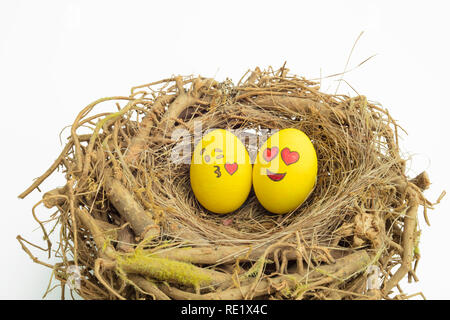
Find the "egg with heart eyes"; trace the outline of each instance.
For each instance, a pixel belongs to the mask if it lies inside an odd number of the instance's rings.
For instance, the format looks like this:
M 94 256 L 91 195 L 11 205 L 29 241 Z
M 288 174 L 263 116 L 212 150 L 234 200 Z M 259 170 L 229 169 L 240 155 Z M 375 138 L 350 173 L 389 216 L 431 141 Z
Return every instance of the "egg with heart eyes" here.
M 317 156 L 313 144 L 307 135 L 298 129 L 289 128 L 280 130 L 268 138 L 259 151 L 253 167 L 253 187 L 258 200 L 264 208 L 273 213 L 280 214 L 284 214 L 292 211 L 300 206 L 308 197 L 314 189 L 317 177 Z
M 247 198 L 251 189 L 252 181 L 252 166 L 249 155 L 243 143 L 232 133 L 223 129 L 216 129 L 204 135 L 199 143 L 195 146 L 191 161 L 190 170 L 190 180 L 192 189 L 195 196 L 202 206 L 212 212 L 222 214 L 233 212 L 241 206 Z

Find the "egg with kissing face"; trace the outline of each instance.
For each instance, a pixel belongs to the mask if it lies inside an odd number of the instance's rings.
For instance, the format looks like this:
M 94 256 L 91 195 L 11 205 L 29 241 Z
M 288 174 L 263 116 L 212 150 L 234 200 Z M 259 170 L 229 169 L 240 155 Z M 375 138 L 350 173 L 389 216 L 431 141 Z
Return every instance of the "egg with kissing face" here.
M 264 208 L 273 213 L 280 214 L 291 212 L 300 206 L 307 198 L 313 190 L 316 182 L 318 169 L 316 152 L 312 143 L 308 136 L 300 130 L 292 128 L 280 130 L 268 138 L 259 151 L 253 167 L 253 187 L 258 200 Z
M 246 200 L 251 189 L 252 181 L 252 166 L 249 155 L 243 143 L 235 135 L 228 131 L 223 129 L 216 129 L 204 135 L 200 142 L 195 146 L 190 167 L 190 178 L 191 186 L 195 196 L 202 206 L 212 212 L 223 214 L 232 212 L 239 208 Z

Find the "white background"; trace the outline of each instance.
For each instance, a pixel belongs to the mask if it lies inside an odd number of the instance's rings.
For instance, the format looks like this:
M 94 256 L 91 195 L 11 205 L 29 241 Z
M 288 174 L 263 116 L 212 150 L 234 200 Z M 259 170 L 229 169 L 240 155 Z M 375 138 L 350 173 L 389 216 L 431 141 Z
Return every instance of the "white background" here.
M 15 238 L 18 234 L 44 245 L 41 234 L 31 215 L 31 207 L 42 195 L 36 190 L 23 201 L 16 197 L 57 158 L 62 148 L 58 134 L 64 126 L 70 125 L 81 108 L 97 98 L 114 95 L 128 95 L 130 87 L 175 75 L 202 75 L 222 80 L 228 77 L 236 82 L 247 69 L 257 67 L 280 67 L 285 61 L 293 73 L 310 78 L 316 78 L 343 71 L 352 46 L 360 33 L 365 32 L 356 46 L 349 64 L 350 69 L 374 54 L 378 55 L 344 77 L 358 93 L 383 104 L 408 132 L 401 141 L 405 157 L 409 158 L 410 177 L 426 169 L 433 183 L 426 195 L 433 203 L 447 186 L 450 179 L 448 167 L 449 110 L 448 97 L 450 11 L 447 1 L 150 1 L 0 1 L 0 29 L 1 167 L 1 212 L 0 299 L 40 299 L 47 286 L 50 270 L 32 263 L 21 249 Z M 429 215 L 432 227 L 426 226 L 421 217 L 423 232 L 420 246 L 422 257 L 418 269 L 419 283 L 413 284 L 403 283 L 403 289 L 409 293 L 421 291 L 430 299 L 448 299 L 450 282 L 447 270 L 450 266 L 449 251 L 449 201 L 447 196 Z M 41 186 L 44 191 L 63 184 L 62 177 L 55 175 Z M 323 90 L 332 93 L 336 89 L 337 81 L 324 81 Z M 356 95 L 349 86 L 342 82 L 340 92 Z M 39 207 L 37 213 L 44 220 L 51 212 Z M 46 298 L 59 299 L 58 288 Z M 67 137 L 67 128 L 62 136 Z

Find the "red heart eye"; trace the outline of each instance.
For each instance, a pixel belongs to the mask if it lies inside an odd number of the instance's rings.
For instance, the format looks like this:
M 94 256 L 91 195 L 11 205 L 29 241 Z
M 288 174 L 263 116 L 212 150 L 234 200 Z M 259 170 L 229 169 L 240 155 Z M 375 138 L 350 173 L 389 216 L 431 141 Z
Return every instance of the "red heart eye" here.
M 289 148 L 284 148 L 281 152 L 281 156 L 286 165 L 289 165 L 294 163 L 298 161 L 299 160 L 299 156 L 298 152 L 294 151 L 290 152 Z
M 274 147 L 270 148 L 266 148 L 263 152 L 263 156 L 264 160 L 268 162 L 275 158 L 277 155 L 279 151 L 278 147 Z

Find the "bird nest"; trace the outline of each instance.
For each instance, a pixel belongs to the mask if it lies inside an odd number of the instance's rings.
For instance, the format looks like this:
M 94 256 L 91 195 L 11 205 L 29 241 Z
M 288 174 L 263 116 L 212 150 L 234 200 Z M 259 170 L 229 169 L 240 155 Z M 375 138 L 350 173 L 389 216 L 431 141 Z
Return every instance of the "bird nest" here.
M 405 175 L 405 160 L 401 157 L 398 142 L 398 126 L 385 109 L 361 96 L 332 95 L 320 92 L 318 83 L 291 75 L 285 67 L 278 70 L 255 70 L 244 75 L 236 86 L 229 80 L 223 82 L 201 77 L 175 77 L 132 88 L 130 95 L 102 98 L 83 108 L 74 121 L 65 147 L 53 165 L 19 197 L 24 198 L 58 168 L 64 173 L 66 184 L 45 193 L 32 211 L 41 228 L 48 246 L 42 250 L 54 253 L 59 262 L 53 265 L 38 259 L 30 250 L 31 243 L 18 235 L 22 247 L 35 261 L 52 269 L 55 278 L 85 299 L 379 299 L 406 298 L 398 284 L 406 275 L 410 280 L 417 280 L 415 271 L 419 257 L 418 245 L 420 233 L 417 217 L 419 205 L 425 209 L 433 207 L 421 193 L 430 185 L 426 172 L 412 179 Z M 271 214 L 260 205 L 252 191 L 244 204 L 232 214 L 219 215 L 209 212 L 198 203 L 190 187 L 188 153 L 180 156 L 180 150 L 193 150 L 195 136 L 212 128 L 222 128 L 254 135 L 260 146 L 267 138 L 267 130 L 297 128 L 309 136 L 317 152 L 318 172 L 316 187 L 306 202 L 294 211 L 284 215 Z M 40 221 L 34 211 L 40 203 L 57 211 L 45 222 Z M 91 115 L 96 106 L 106 102 L 116 102 L 115 111 Z M 52 247 L 51 234 L 59 231 L 56 249 Z M 193 139 L 180 139 L 176 132 L 188 132 Z M 257 150 L 243 140 L 253 158 Z M 90 133 L 78 133 L 82 127 Z

